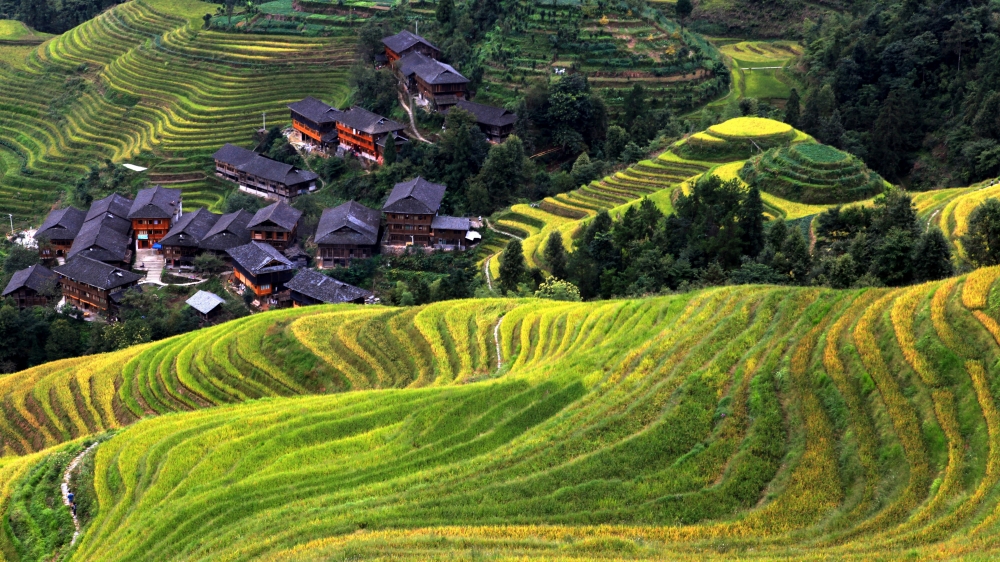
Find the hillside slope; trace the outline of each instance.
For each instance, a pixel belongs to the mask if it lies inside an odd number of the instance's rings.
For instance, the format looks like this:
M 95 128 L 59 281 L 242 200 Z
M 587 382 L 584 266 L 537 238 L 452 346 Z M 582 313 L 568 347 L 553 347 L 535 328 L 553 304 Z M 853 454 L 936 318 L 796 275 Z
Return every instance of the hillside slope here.
M 211 154 L 226 141 L 247 145 L 255 128 L 261 127 L 263 113 L 286 118 L 286 104 L 310 94 L 333 101 L 347 96 L 346 69 L 353 57 L 352 37 L 308 38 L 219 33 L 200 29 L 202 14 L 215 8 L 197 0 L 137 0 L 116 6 L 84 24 L 37 47 L 0 47 L 0 198 L 21 225 L 44 214 L 72 180 L 107 159 L 136 162 L 151 168 L 150 179 L 185 190 L 185 203 L 192 207 L 217 205 L 226 187 L 211 176 Z
M 844 559 L 985 557 L 995 549 L 1000 469 L 1000 323 L 1000 267 L 959 278 L 907 288 L 852 291 L 770 287 L 730 287 L 652 299 L 587 303 L 543 301 L 457 301 L 417 308 L 325 307 L 276 312 L 113 354 L 63 361 L 1 379 L 3 435 L 7 453 L 27 451 L 132 422 L 137 414 L 179 411 L 259 397 L 286 396 L 143 420 L 98 447 L 94 483 L 101 509 L 72 556 L 82 560 L 319 559 L 382 556 L 407 559 L 496 556 L 532 559 L 621 557 L 686 559 L 795 557 Z M 5 457 L 0 466 L 1 494 L 37 457 Z M 288 395 L 349 389 L 359 391 L 297 398 Z M 498 370 L 494 333 L 503 359 Z

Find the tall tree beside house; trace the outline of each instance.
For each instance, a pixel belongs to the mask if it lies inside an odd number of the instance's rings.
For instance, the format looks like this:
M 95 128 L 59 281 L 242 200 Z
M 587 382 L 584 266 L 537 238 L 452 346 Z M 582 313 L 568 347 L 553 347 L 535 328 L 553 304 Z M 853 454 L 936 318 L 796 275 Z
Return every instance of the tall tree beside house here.
M 675 12 L 678 19 L 682 24 L 691 14 L 693 10 L 693 5 L 691 0 L 677 0 L 675 7 Z
M 388 68 L 376 69 L 369 64 L 359 62 L 351 67 L 348 81 L 354 92 L 354 103 L 370 111 L 383 116 L 389 115 L 398 102 L 396 78 Z
M 504 294 L 511 291 L 516 291 L 519 283 L 525 278 L 527 272 L 527 268 L 522 248 L 521 241 L 517 239 L 513 239 L 504 250 L 500 257 L 499 280 L 499 286 Z
M 562 235 L 558 230 L 554 230 L 548 237 L 544 251 L 544 258 L 553 276 L 559 279 L 567 279 L 567 260 Z
M 528 182 L 527 169 L 529 164 L 522 141 L 513 134 L 501 144 L 492 146 L 481 170 L 471 181 L 470 192 L 470 208 L 474 213 L 487 214 L 509 204 L 518 195 L 521 188 Z M 487 200 L 482 199 L 485 193 Z
M 468 180 L 478 174 L 488 156 L 491 146 L 476 122 L 475 116 L 469 112 L 458 108 L 452 108 L 445 117 L 445 130 L 437 144 L 433 146 L 434 155 L 430 162 L 426 163 L 424 169 L 430 179 L 450 187 L 444 198 L 448 207 L 453 209 L 466 203 L 466 190 L 469 184 Z

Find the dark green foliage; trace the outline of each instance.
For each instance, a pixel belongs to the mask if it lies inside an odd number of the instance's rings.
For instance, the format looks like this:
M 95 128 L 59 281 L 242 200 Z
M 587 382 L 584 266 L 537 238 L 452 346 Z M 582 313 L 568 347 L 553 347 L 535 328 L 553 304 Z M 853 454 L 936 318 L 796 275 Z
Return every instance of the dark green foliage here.
M 360 63 L 352 66 L 349 76 L 349 83 L 354 91 L 354 103 L 382 116 L 389 116 L 392 111 L 398 104 L 397 87 L 396 79 L 390 70 L 386 68 L 377 70 L 368 64 Z
M 551 233 L 547 239 L 544 251 L 544 258 L 553 276 L 559 279 L 565 279 L 567 274 L 567 261 L 561 233 L 557 230 Z
M 101 199 L 111 194 L 116 193 L 133 199 L 139 189 L 145 187 L 148 183 L 145 178 L 144 174 L 136 174 L 119 165 L 113 163 L 109 160 L 105 162 L 103 167 L 92 166 L 87 175 L 77 181 L 71 191 L 71 201 L 74 206 L 87 209 L 94 200 Z
M 923 233 L 917 242 L 912 259 L 915 281 L 920 282 L 942 279 L 950 276 L 955 272 L 951 259 L 951 251 L 943 232 L 937 227 L 932 227 Z
M 4 14 L 22 21 L 33 28 L 46 33 L 63 33 L 85 22 L 111 6 L 122 3 L 118 0 L 0 0 L 0 14 Z
M 509 205 L 528 181 L 528 170 L 531 165 L 525 152 L 522 142 L 516 135 L 512 135 L 501 144 L 492 146 L 480 172 L 472 179 L 469 191 L 469 210 L 476 214 L 489 214 L 492 210 Z
M 675 13 L 677 17 L 682 23 L 690 16 L 693 9 L 693 5 L 691 0 L 678 0 L 675 6 Z
M 223 205 L 222 212 L 225 214 L 232 213 L 240 210 L 244 210 L 253 213 L 263 207 L 263 200 L 248 193 L 238 190 L 233 190 L 227 196 Z
M 737 214 L 737 223 L 743 234 L 743 254 L 755 258 L 762 251 L 765 244 L 764 231 L 764 207 L 759 190 L 751 187 Z
M 435 17 L 439 23 L 446 24 L 451 22 L 454 8 L 454 0 L 438 0 L 438 4 L 435 11 Z
M 527 273 L 527 268 L 520 240 L 514 238 L 507 246 L 502 254 L 500 259 L 499 282 L 499 286 L 504 293 L 517 290 L 518 284 L 525 280 Z
M 794 127 L 797 127 L 800 117 L 800 99 L 797 89 L 792 88 L 788 99 L 786 103 L 784 122 Z
M 1000 264 L 1000 200 L 993 197 L 983 202 L 970 214 L 967 233 L 962 237 L 962 243 L 968 257 L 972 263 L 980 267 Z

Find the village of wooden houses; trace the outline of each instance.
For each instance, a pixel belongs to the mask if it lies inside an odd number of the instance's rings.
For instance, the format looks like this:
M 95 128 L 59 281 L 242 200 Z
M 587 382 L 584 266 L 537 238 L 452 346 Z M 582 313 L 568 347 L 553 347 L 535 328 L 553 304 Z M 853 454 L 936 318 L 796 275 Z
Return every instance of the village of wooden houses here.
M 379 210 L 351 201 L 324 210 L 309 243 L 316 245 L 314 258 L 303 251 L 304 239 L 298 234 L 302 213 L 291 205 L 298 196 L 316 191 L 319 175 L 227 143 L 213 154 L 216 175 L 237 185 L 240 191 L 266 200 L 268 204 L 253 214 L 244 210 L 221 215 L 202 208 L 185 212 L 182 191 L 158 185 L 140 190 L 133 200 L 116 193 L 93 202 L 88 209 L 67 207 L 50 212 L 33 236 L 42 263 L 17 272 L 1 294 L 22 308 L 44 304 L 61 293 L 62 304 L 76 307 L 87 318 L 115 322 L 121 299 L 148 284 L 163 285 L 163 275 L 185 274 L 199 255 L 215 255 L 226 266 L 221 275 L 228 290 L 247 297 L 247 303 L 258 310 L 319 304 L 378 302 L 370 290 L 345 284 L 316 270 L 349 266 L 353 260 L 417 251 L 463 251 L 476 246 L 481 239 L 482 218 L 445 216 L 439 213 L 448 186 L 415 177 L 396 184 Z M 439 61 L 440 51 L 427 40 L 406 30 L 384 39 L 385 53 L 379 61 L 394 67 L 401 86 L 425 111 L 444 112 L 456 106 L 473 114 L 489 142 L 501 142 L 512 133 L 516 118 L 512 112 L 468 101 L 468 80 L 451 66 Z M 310 152 L 332 158 L 350 156 L 371 164 L 383 163 L 385 154 L 409 142 L 403 124 L 356 106 L 341 111 L 311 96 L 288 105 L 292 125 L 284 134 Z M 207 291 L 198 291 L 186 301 L 205 323 L 211 322 L 226 299 Z

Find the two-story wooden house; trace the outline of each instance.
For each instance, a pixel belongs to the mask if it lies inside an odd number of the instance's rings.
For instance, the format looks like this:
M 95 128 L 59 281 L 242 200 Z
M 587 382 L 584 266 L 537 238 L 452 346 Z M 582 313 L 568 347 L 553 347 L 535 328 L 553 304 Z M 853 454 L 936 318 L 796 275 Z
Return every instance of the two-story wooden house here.
M 213 155 L 216 165 L 216 173 L 220 177 L 237 183 L 240 190 L 264 198 L 282 201 L 288 201 L 301 194 L 315 191 L 318 174 L 261 156 L 249 150 L 227 143 Z
M 191 265 L 198 254 L 202 253 L 201 242 L 219 219 L 221 216 L 210 212 L 206 209 L 201 208 L 195 211 L 183 214 L 174 224 L 168 233 L 160 241 L 166 265 L 172 267 L 178 267 L 184 265 Z
M 372 296 L 371 292 L 342 282 L 312 270 L 301 270 L 289 281 L 285 285 L 290 292 L 290 296 L 294 307 L 325 304 L 340 304 L 345 303 L 364 304 L 367 298 Z
M 257 211 L 247 225 L 253 241 L 262 242 L 272 246 L 278 250 L 283 251 L 295 242 L 297 232 L 298 222 L 302 215 L 302 212 L 280 201 Z
M 475 241 L 468 237 L 471 227 L 470 218 L 445 216 L 438 215 L 433 218 L 431 225 L 431 241 L 432 245 L 438 248 L 448 250 L 464 250 Z
M 285 284 L 294 276 L 296 269 L 293 263 L 280 252 L 268 244 L 253 241 L 245 245 L 234 248 L 228 251 L 233 263 L 234 279 L 258 297 L 264 297 L 284 290 Z
M 439 210 L 446 190 L 446 186 L 429 182 L 420 177 L 404 182 L 395 185 L 382 209 L 385 216 L 386 226 L 385 244 L 389 246 L 431 246 L 431 225 Z
M 111 319 L 115 318 L 118 297 L 125 291 L 137 285 L 144 276 L 83 256 L 78 256 L 53 269 L 59 276 L 63 296 L 69 304 L 86 311 L 92 311 L 107 315 Z
M 341 147 L 356 154 L 361 157 L 378 162 L 382 162 L 384 153 L 390 146 L 394 150 L 409 141 L 401 133 L 405 129 L 404 125 L 371 112 L 361 107 L 353 107 L 340 113 L 337 121 L 338 139 Z
M 181 190 L 156 186 L 152 188 L 140 190 L 128 214 L 127 218 L 131 221 L 136 240 L 136 249 L 158 249 L 159 243 L 182 213 Z
M 440 50 L 433 44 L 424 38 L 407 30 L 403 30 L 395 35 L 393 35 L 382 39 L 388 64 L 393 64 L 401 58 L 413 52 L 418 52 L 434 59 L 440 58 Z
M 448 111 L 458 108 L 468 112 L 475 116 L 478 125 L 489 141 L 493 143 L 501 143 L 511 134 L 518 119 L 517 115 L 510 111 L 492 106 L 477 103 L 466 100 L 460 100 L 454 106 L 450 107 Z
M 0 297 L 13 299 L 19 308 L 23 309 L 35 306 L 47 306 L 56 295 L 56 290 L 59 284 L 59 276 L 43 266 L 36 264 L 14 273 Z
M 396 64 L 397 71 L 409 93 L 416 96 L 417 102 L 422 105 L 428 105 L 440 111 L 452 106 L 460 101 L 468 98 L 468 85 L 470 81 L 451 66 L 418 52 L 411 52 L 400 59 Z
M 113 194 L 93 202 L 85 218 L 85 222 L 100 220 L 107 226 L 131 238 L 132 232 L 132 222 L 127 218 L 133 204 L 133 200 L 117 194 Z
M 291 115 L 293 127 L 301 136 L 303 141 L 325 152 L 329 152 L 336 149 L 339 144 L 337 127 L 338 117 L 342 112 L 313 97 L 307 97 L 303 100 L 288 105 Z
M 51 211 L 36 232 L 33 238 L 38 242 L 39 255 L 40 259 L 54 259 L 65 256 L 70 249 L 85 220 L 86 212 L 72 207 L 65 208 Z
M 230 257 L 227 251 L 233 248 L 250 243 L 251 235 L 248 225 L 254 215 L 244 210 L 234 212 L 220 216 L 213 226 L 202 238 L 199 243 L 200 249 L 205 252 L 210 252 L 228 261 Z
M 319 267 L 326 268 L 349 265 L 352 260 L 372 257 L 378 251 L 381 213 L 353 201 L 349 201 L 337 207 L 324 210 L 318 224 L 315 239 L 318 249 Z

